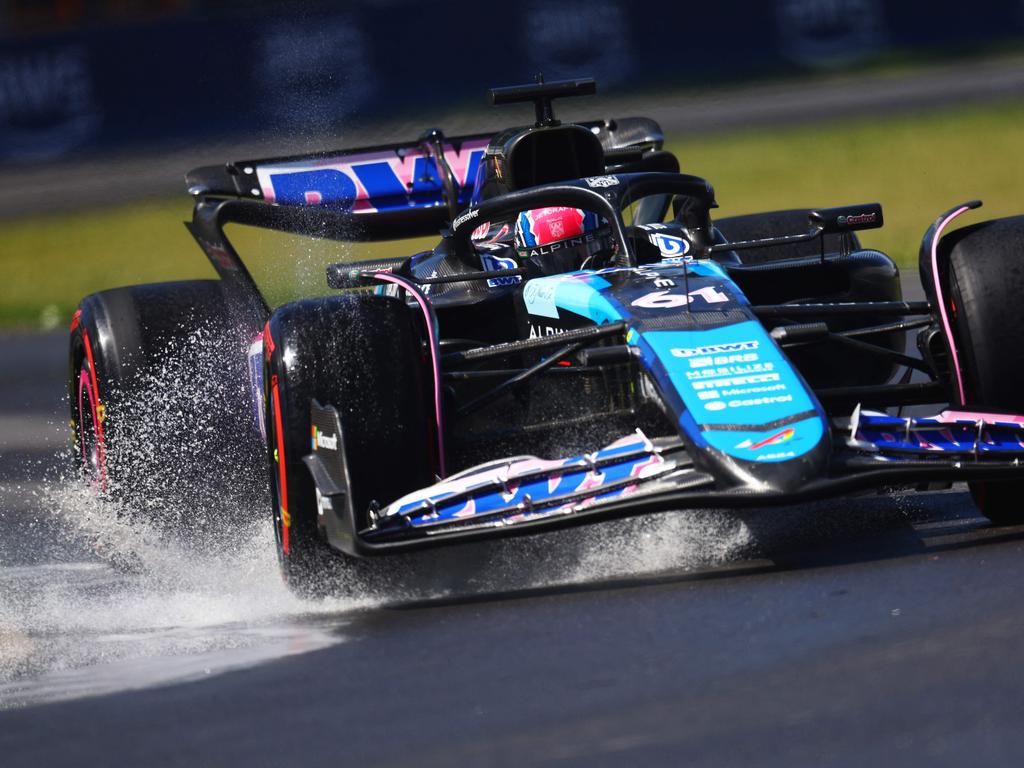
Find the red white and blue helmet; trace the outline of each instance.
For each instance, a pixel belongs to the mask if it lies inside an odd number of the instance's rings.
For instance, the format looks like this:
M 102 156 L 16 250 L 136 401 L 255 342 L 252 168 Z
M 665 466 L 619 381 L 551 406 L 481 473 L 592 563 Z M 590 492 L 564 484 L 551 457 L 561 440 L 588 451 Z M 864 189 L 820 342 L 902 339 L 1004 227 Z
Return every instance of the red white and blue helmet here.
M 544 273 L 553 274 L 577 270 L 585 266 L 588 260 L 597 253 L 609 251 L 610 246 L 607 229 L 595 213 L 572 207 L 546 207 L 521 212 L 516 219 L 514 236 L 515 248 L 520 259 L 537 265 Z

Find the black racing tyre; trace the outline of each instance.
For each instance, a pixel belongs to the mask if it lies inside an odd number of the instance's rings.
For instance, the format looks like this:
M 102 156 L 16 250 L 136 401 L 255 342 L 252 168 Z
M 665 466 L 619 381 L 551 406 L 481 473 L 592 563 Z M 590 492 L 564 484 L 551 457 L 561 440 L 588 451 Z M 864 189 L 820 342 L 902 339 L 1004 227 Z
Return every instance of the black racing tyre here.
M 263 460 L 247 381 L 244 334 L 232 327 L 219 280 L 197 280 L 125 287 L 100 292 L 84 298 L 72 322 L 69 356 L 69 399 L 74 436 L 74 460 L 95 490 L 118 502 L 125 513 L 150 515 L 155 521 L 178 525 L 182 531 L 203 533 L 210 522 L 222 520 L 225 508 L 237 514 L 251 514 L 256 497 L 250 477 L 261 470 Z
M 1024 345 L 1019 341 L 1024 325 L 1024 225 L 1024 215 L 984 222 L 952 232 L 942 239 L 940 249 L 949 259 L 949 297 L 947 302 L 959 354 L 967 404 L 982 411 L 1024 414 Z M 976 482 L 970 484 L 971 492 L 981 512 L 994 523 L 1001 525 L 1024 523 L 1024 481 L 1007 482 Z
M 729 242 L 734 242 L 805 233 L 809 228 L 808 215 L 811 209 L 792 209 L 786 210 L 729 217 L 715 220 L 714 224 Z M 793 243 L 785 245 L 737 251 L 742 264 L 755 264 L 773 261 L 819 255 L 822 249 L 818 239 L 809 242 Z M 825 253 L 834 253 L 841 250 L 840 234 L 825 235 Z M 858 250 L 861 246 L 856 233 L 850 233 L 850 250 Z
M 436 429 L 433 424 L 432 382 L 429 355 L 417 317 L 406 303 L 394 297 L 370 294 L 352 294 L 293 302 L 274 312 L 264 335 L 265 360 L 264 379 L 268 452 L 270 463 L 274 521 L 280 566 L 288 587 L 301 596 L 318 596 L 381 586 L 395 562 L 392 558 L 358 558 L 345 555 L 327 543 L 325 524 L 320 518 L 312 476 L 301 459 L 311 452 L 311 406 L 314 400 L 338 411 L 350 485 L 346 490 L 359 528 L 368 524 L 366 515 L 372 503 L 383 505 L 408 492 L 433 483 L 436 460 Z

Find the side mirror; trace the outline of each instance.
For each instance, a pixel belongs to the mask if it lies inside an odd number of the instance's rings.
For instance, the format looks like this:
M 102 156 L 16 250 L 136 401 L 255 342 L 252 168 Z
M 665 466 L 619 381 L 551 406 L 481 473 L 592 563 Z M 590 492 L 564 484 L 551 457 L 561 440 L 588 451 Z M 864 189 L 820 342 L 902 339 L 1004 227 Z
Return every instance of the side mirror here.
M 818 230 L 821 234 L 843 233 L 860 230 L 881 228 L 884 222 L 882 208 L 880 203 L 868 203 L 816 210 L 809 213 L 809 222 L 811 227 Z

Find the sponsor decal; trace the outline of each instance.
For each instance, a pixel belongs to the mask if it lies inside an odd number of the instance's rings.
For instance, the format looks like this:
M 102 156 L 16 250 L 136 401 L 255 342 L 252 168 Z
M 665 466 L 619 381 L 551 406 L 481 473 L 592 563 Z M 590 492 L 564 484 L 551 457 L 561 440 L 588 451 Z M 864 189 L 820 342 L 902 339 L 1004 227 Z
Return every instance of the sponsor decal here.
M 595 233 L 587 233 L 580 236 L 575 236 L 548 244 L 525 248 L 520 251 L 524 257 L 533 257 L 549 255 L 561 249 L 586 245 L 594 242 L 599 238 Z
M 795 428 L 789 427 L 757 442 L 748 439 L 738 443 L 735 447 L 739 449 L 748 449 L 752 451 L 757 451 L 764 447 L 781 443 L 790 440 L 795 433 Z
M 474 229 L 471 234 L 471 239 L 476 247 L 504 247 L 499 242 L 507 236 L 511 231 L 508 223 L 503 223 L 495 231 L 495 226 L 493 222 L 484 222 Z
M 688 361 L 690 370 L 680 371 L 698 399 L 705 402 L 703 407 L 718 410 L 768 405 L 791 402 L 792 398 L 780 372 L 775 372 L 775 362 L 762 362 L 758 356 L 759 340 L 751 340 L 685 348 L 671 348 L 670 355 Z M 785 431 L 773 437 L 785 436 Z
M 583 180 L 590 188 L 606 188 L 617 185 L 620 183 L 618 178 L 613 175 L 608 175 L 604 176 L 588 177 Z
M 404 150 L 401 155 L 391 149 L 317 160 L 311 159 L 255 167 L 260 188 L 266 201 L 286 205 L 316 205 L 359 213 L 406 209 L 413 205 L 420 207 L 437 205 L 442 200 L 442 187 L 434 158 L 425 156 L 421 150 Z M 458 151 L 448 143 L 444 148 L 445 158 L 455 175 L 461 189 L 468 194 L 472 188 L 487 142 L 486 138 L 462 143 Z
M 747 353 L 730 354 L 711 357 L 698 357 L 688 358 L 689 367 L 699 369 L 684 372 L 687 378 L 691 379 L 721 376 L 738 375 L 770 371 L 774 368 L 773 363 L 760 363 L 757 353 Z M 719 366 L 713 368 L 708 366 Z
M 701 390 L 716 389 L 724 387 L 740 387 L 753 384 L 760 384 L 780 381 L 780 376 L 778 373 L 770 373 L 747 376 L 743 376 L 723 379 L 703 380 L 693 381 L 692 386 L 694 390 Z
M 877 221 L 877 213 L 872 213 L 856 214 L 848 216 L 841 215 L 837 217 L 837 224 L 844 226 L 853 226 L 861 224 L 873 223 Z
M 755 461 L 778 461 L 796 457 L 795 451 L 785 451 L 783 452 L 779 452 L 760 454 L 755 457 Z
M 735 397 L 785 390 L 786 386 L 782 383 L 771 385 L 747 387 L 727 389 L 722 390 L 721 395 L 725 397 Z
M 463 223 L 476 218 L 479 214 L 479 209 L 474 208 L 456 217 L 453 221 L 453 228 L 458 229 Z
M 663 257 L 676 259 L 685 257 L 689 253 L 690 245 L 688 241 L 682 238 L 661 233 L 653 233 L 648 236 L 650 241 L 656 246 Z
M 697 394 L 702 399 L 709 395 L 710 402 L 703 403 L 706 410 L 718 411 L 736 408 L 744 408 L 787 403 L 793 401 L 793 396 L 788 394 L 771 396 L 726 400 L 711 398 L 723 396 L 718 393 L 708 393 L 702 392 Z M 780 385 L 780 389 L 785 389 L 785 385 Z
M 328 435 L 323 432 L 314 425 L 312 427 L 312 437 L 311 441 L 313 450 L 315 451 L 321 448 L 327 450 L 334 451 L 338 451 L 338 438 L 336 434 Z
M 546 280 L 534 280 L 527 283 L 523 293 L 524 302 L 529 314 L 556 319 L 560 318 L 555 302 L 556 282 Z
M 740 400 L 732 400 L 728 402 L 728 407 L 733 408 L 761 406 L 761 405 L 778 404 L 790 402 L 793 400 L 792 395 L 783 395 L 744 399 Z
M 480 255 L 482 264 L 484 271 L 495 271 L 509 269 L 516 269 L 518 265 L 515 259 L 499 257 L 486 252 L 481 252 Z M 495 287 L 511 285 L 521 283 L 523 279 L 521 275 L 511 275 L 503 277 L 489 278 L 486 282 L 489 287 Z
M 642 334 L 663 363 L 686 408 L 701 428 L 702 436 L 711 447 L 746 461 L 769 462 L 790 460 L 805 455 L 817 445 L 824 431 L 824 423 L 811 396 L 758 321 L 751 320 L 711 330 L 693 331 L 649 331 Z M 799 414 L 807 416 L 797 423 L 787 423 L 774 429 L 764 426 Z
M 544 302 L 553 300 L 556 288 L 555 284 L 551 282 L 541 281 L 531 281 L 524 290 L 524 298 L 529 302 Z
M 751 340 L 737 342 L 717 344 L 688 348 L 673 348 L 670 353 L 676 357 L 685 358 L 700 355 L 713 355 L 723 353 L 737 352 L 758 349 L 759 345 L 759 340 Z
M 222 244 L 200 238 L 199 243 L 214 264 L 221 269 L 235 271 L 238 266 L 236 262 Z
M 458 477 L 409 494 L 392 503 L 383 512 L 384 518 L 408 514 L 413 525 L 498 513 L 508 522 L 522 521 L 532 516 L 558 515 L 593 502 L 595 498 L 605 499 L 634 491 L 644 480 L 653 479 L 675 467 L 674 463 L 654 454 L 645 452 L 635 435 L 629 435 L 594 453 L 565 459 L 544 460 L 533 457 L 518 457 L 499 464 L 494 462 L 464 471 Z M 568 502 L 567 506 L 543 506 L 554 497 L 577 494 L 581 497 Z M 447 499 L 456 494 L 470 496 L 466 501 Z M 522 512 L 523 507 L 537 504 L 537 510 Z M 595 470 L 590 464 L 596 461 L 604 464 Z M 500 488 L 494 488 L 495 480 L 500 481 Z

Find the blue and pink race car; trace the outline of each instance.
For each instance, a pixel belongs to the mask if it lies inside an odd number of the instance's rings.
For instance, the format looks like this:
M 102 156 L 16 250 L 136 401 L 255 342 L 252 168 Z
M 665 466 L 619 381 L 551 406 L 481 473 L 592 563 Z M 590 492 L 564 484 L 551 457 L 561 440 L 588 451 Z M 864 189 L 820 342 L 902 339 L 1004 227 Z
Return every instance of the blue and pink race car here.
M 891 488 L 968 482 L 981 511 L 996 523 L 1023 522 L 1024 458 L 1024 308 L 1024 216 L 988 221 L 950 231 L 950 224 L 981 204 L 966 202 L 939 216 L 923 237 L 919 263 L 926 301 L 904 301 L 895 261 L 879 251 L 861 248 L 857 231 L 883 226 L 882 208 L 875 203 L 714 219 L 715 192 L 707 180 L 682 173 L 656 122 L 637 117 L 567 125 L 554 118 L 552 99 L 594 92 L 586 79 L 492 89 L 492 103 L 533 102 L 536 123 L 488 135 L 451 138 L 430 129 L 417 142 L 196 169 L 187 178 L 196 205 L 189 227 L 220 279 L 121 288 L 86 297 L 72 325 L 70 389 L 78 455 L 96 488 L 113 495 L 130 487 L 125 467 L 146 455 L 148 477 L 172 477 L 161 493 L 208 494 L 214 505 L 268 483 L 280 561 L 292 587 L 315 592 L 337 575 L 390 554 L 479 538 L 539 533 L 553 528 L 667 510 L 769 506 Z M 272 306 L 224 232 L 227 225 L 248 225 L 344 243 L 352 258 L 329 265 L 320 296 Z M 189 398 L 195 409 L 147 448 L 133 431 L 145 380 L 202 335 L 216 340 L 213 364 L 196 362 L 190 389 L 217 383 L 216 394 Z M 359 258 L 363 244 L 433 235 L 434 246 L 374 260 Z M 199 460 L 205 482 L 181 480 L 177 446 Z M 908 332 L 913 332 L 919 354 L 907 354 Z M 204 434 L 199 449 L 185 434 Z

